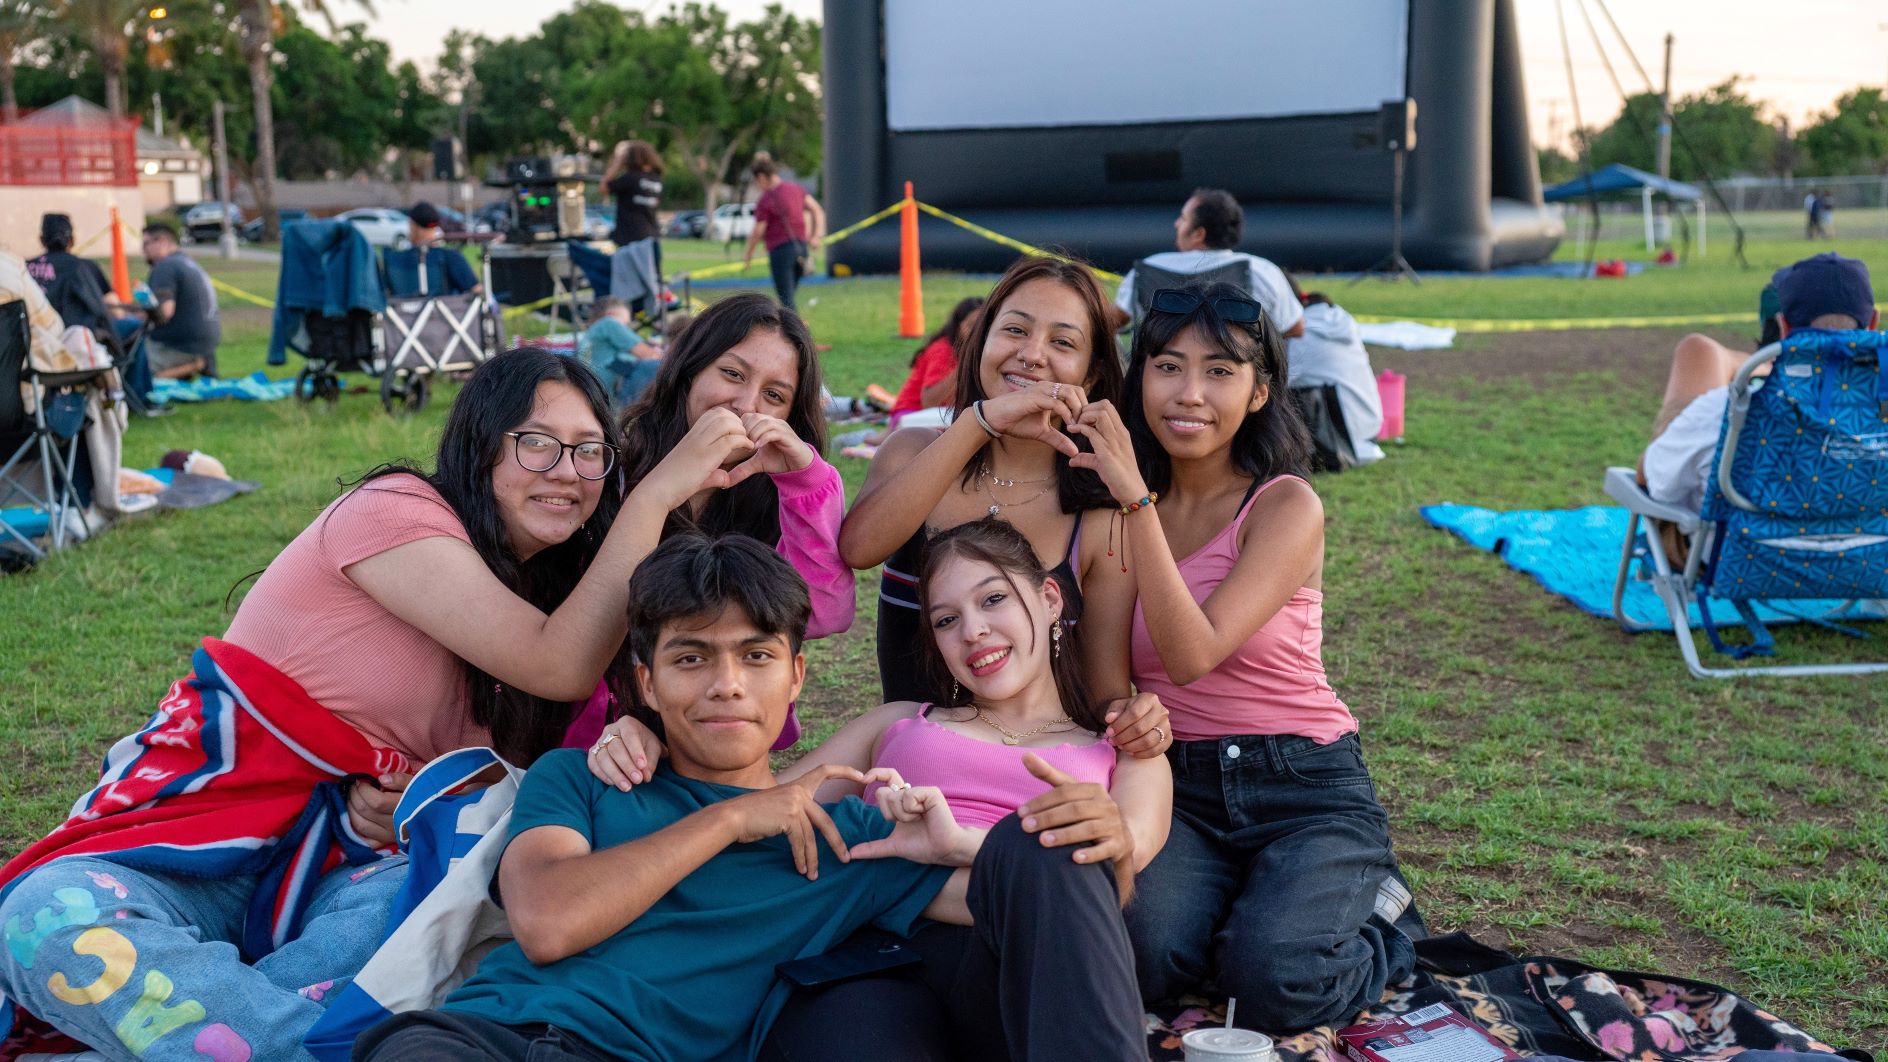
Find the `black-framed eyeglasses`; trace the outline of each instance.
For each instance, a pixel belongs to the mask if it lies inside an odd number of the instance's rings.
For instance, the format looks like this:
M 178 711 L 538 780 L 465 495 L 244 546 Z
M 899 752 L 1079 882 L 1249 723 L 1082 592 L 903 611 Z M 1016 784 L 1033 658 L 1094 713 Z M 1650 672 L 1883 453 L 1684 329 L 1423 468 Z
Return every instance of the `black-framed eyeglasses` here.
M 533 472 L 548 472 L 557 466 L 567 450 L 571 453 L 573 467 L 579 477 L 593 481 L 605 478 L 614 466 L 618 451 L 613 446 L 602 442 L 566 443 L 542 432 L 505 432 L 514 442 L 514 458 L 521 467 Z
M 1183 314 L 1192 313 L 1204 304 L 1222 320 L 1235 323 L 1252 323 L 1260 321 L 1263 316 L 1262 307 L 1257 301 L 1239 296 L 1221 296 L 1208 300 L 1195 291 L 1169 288 L 1157 290 L 1152 297 L 1151 309 L 1162 313 Z

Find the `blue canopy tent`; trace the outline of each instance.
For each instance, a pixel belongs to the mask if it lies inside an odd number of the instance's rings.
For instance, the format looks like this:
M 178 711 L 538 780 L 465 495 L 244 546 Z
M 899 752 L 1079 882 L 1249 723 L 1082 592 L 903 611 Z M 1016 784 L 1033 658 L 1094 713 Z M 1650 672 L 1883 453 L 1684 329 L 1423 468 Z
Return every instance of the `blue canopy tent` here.
M 1641 199 L 1647 252 L 1654 250 L 1657 243 L 1652 206 L 1653 196 L 1660 195 L 1671 201 L 1694 203 L 1696 208 L 1700 257 L 1705 253 L 1705 201 L 1702 192 L 1694 185 L 1666 178 L 1621 164 L 1611 164 L 1586 175 L 1543 189 L 1543 200 L 1550 203 L 1585 200 L 1590 197 L 1610 196 L 1637 191 Z

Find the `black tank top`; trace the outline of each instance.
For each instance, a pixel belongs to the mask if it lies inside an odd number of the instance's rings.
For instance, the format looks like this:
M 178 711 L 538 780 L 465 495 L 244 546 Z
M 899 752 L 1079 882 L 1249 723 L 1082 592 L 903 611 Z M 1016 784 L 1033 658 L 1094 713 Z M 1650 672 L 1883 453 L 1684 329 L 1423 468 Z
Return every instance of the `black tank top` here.
M 949 688 L 934 688 L 924 675 L 920 639 L 929 636 L 919 615 L 916 584 L 927 543 L 937 532 L 924 525 L 883 563 L 877 626 L 877 652 L 883 700 L 952 703 Z M 1049 572 L 1062 591 L 1064 603 L 1062 623 L 1066 629 L 1075 627 L 1082 610 L 1082 597 L 1075 566 L 1079 559 L 1081 520 L 1078 513 L 1065 558 Z

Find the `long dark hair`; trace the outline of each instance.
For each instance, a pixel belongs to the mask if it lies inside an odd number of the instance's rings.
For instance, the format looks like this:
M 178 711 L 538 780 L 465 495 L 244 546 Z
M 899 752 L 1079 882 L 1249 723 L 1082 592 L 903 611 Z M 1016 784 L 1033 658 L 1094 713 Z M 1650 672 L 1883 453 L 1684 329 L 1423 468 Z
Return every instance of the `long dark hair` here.
M 913 352 L 910 364 L 915 367 L 920 356 L 934 344 L 940 340 L 948 340 L 955 346 L 965 323 L 986 301 L 983 296 L 968 296 L 958 302 L 942 327 L 933 333 Z
M 1115 350 L 1108 303 L 1091 269 L 1082 262 L 1027 254 L 1016 261 L 1001 277 L 967 329 L 957 338 L 958 369 L 954 408 L 961 414 L 976 402 L 986 398 L 980 375 L 982 352 L 991 329 L 1005 302 L 1022 286 L 1034 280 L 1052 279 L 1066 286 L 1082 299 L 1091 346 L 1089 376 L 1083 387 L 1090 401 L 1109 400 L 1119 407 L 1124 394 L 1123 370 Z M 1115 504 L 1094 471 L 1069 468 L 1067 456 L 1057 452 L 1058 499 L 1062 512 L 1073 513 Z M 961 482 L 967 487 L 976 477 L 977 469 L 990 459 L 987 444 L 964 469 Z M 1077 436 L 1075 442 L 1082 451 L 1092 449 L 1085 438 Z
M 1248 323 L 1228 322 L 1210 308 L 1212 300 L 1223 297 L 1248 298 L 1245 292 L 1230 284 L 1217 283 L 1183 289 L 1201 296 L 1200 306 L 1185 314 L 1149 311 L 1138 330 L 1127 371 L 1126 396 L 1121 409 L 1144 479 L 1150 490 L 1164 492 L 1171 486 L 1171 459 L 1149 426 L 1143 406 L 1143 384 L 1148 362 L 1189 326 L 1197 326 L 1211 344 L 1254 368 L 1256 384 L 1268 387 L 1268 399 L 1259 410 L 1245 416 L 1231 443 L 1231 464 L 1260 483 L 1282 474 L 1307 475 L 1311 450 L 1310 433 L 1289 393 L 1288 347 L 1262 308 L 1258 320 Z
M 794 348 L 798 362 L 794 397 L 785 419 L 796 435 L 823 455 L 826 444 L 821 375 L 811 336 L 800 316 L 761 294 L 738 294 L 706 308 L 681 334 L 663 358 L 657 376 L 623 415 L 625 491 L 632 490 L 689 432 L 688 397 L 696 378 L 716 360 L 758 328 L 778 334 Z M 691 516 L 684 506 L 671 513 L 665 523 L 664 537 L 684 529 L 711 534 L 742 533 L 772 545 L 779 541 L 778 495 L 769 477 L 753 476 L 732 488 L 716 492 L 698 516 Z
M 917 586 L 919 615 L 928 618 L 930 585 L 936 573 L 950 560 L 961 559 L 984 563 L 996 569 L 1015 592 L 1019 580 L 1038 590 L 1051 577 L 1025 536 L 1012 525 L 993 517 L 986 517 L 942 532 L 927 544 Z M 1069 604 L 1064 602 L 1064 632 L 1059 651 L 1051 653 L 1051 672 L 1064 710 L 1083 728 L 1099 735 L 1107 726 L 1104 714 L 1092 696 L 1084 675 L 1079 638 L 1072 636 L 1072 627 L 1066 622 Z M 956 688 L 954 680 L 927 622 L 920 644 L 921 665 L 932 689 Z
M 491 359 L 475 371 L 455 400 L 442 433 L 431 475 L 407 463 L 387 463 L 365 474 L 359 484 L 398 474 L 415 475 L 430 484 L 459 518 L 475 551 L 503 585 L 547 614 L 560 606 L 585 573 L 620 509 L 623 494 L 612 479 L 605 481 L 593 514 L 572 537 L 523 561 L 513 552 L 492 487 L 493 469 L 498 462 L 512 459 L 506 434 L 530 418 L 541 383 L 558 382 L 572 386 L 584 397 L 610 444 L 620 445 L 611 417 L 609 398 L 595 374 L 579 360 L 536 349 L 518 348 Z M 496 749 L 515 764 L 528 764 L 560 743 L 577 707 L 573 703 L 542 698 L 500 683 L 479 668 L 463 664 L 472 720 L 491 731 Z

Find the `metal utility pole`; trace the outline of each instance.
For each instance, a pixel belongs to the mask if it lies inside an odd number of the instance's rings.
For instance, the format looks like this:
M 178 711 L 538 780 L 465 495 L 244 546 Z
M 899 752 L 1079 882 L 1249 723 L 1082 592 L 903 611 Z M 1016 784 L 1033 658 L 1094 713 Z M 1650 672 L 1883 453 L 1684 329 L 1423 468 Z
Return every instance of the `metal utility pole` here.
M 164 120 L 161 93 L 153 92 L 152 96 L 154 117 L 154 134 L 161 138 L 164 134 Z
M 1657 175 L 1663 179 L 1670 179 L 1671 145 L 1673 125 L 1671 90 L 1672 53 L 1675 36 L 1668 32 L 1664 39 L 1664 66 L 1660 105 L 1657 146 Z M 1670 204 L 1668 199 L 1663 201 L 1657 217 L 1656 236 L 1660 244 L 1670 240 Z
M 223 258 L 232 260 L 237 257 L 237 245 L 236 236 L 230 217 L 231 195 L 227 143 L 225 131 L 225 105 L 219 98 L 213 104 L 213 129 L 219 197 L 222 207 L 220 246 Z

